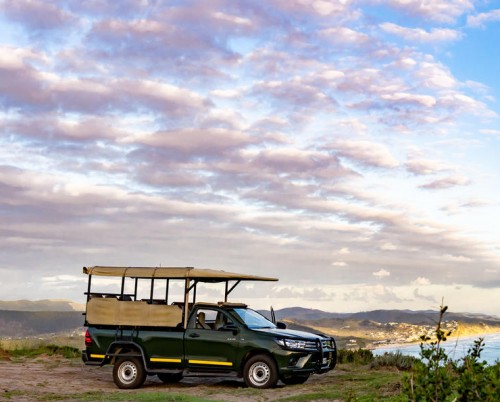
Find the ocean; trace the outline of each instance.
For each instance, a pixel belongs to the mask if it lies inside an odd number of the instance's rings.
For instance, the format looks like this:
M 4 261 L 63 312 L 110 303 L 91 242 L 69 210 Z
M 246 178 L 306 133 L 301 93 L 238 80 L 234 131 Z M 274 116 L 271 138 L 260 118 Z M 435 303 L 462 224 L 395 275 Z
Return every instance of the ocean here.
M 445 342 L 441 343 L 449 357 L 454 360 L 458 360 L 467 354 L 468 350 L 473 346 L 475 339 L 484 338 L 484 348 L 481 354 L 480 360 L 485 361 L 490 365 L 491 365 L 500 360 L 500 333 L 495 333 L 486 335 L 458 338 L 450 338 Z M 418 342 L 417 344 L 388 346 L 380 347 L 372 351 L 375 356 L 380 355 L 386 352 L 394 352 L 399 351 L 403 354 L 412 356 L 419 357 L 420 345 Z

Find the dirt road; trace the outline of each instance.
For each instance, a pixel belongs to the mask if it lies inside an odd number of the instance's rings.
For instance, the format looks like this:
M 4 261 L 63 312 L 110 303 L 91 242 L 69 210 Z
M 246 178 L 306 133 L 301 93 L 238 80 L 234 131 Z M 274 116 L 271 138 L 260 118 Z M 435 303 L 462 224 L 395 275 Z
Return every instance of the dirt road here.
M 134 400 L 134 392 L 169 393 L 196 396 L 215 401 L 271 401 L 299 394 L 304 391 L 304 387 L 319 386 L 334 381 L 335 371 L 322 375 L 312 376 L 305 385 L 295 386 L 282 386 L 269 390 L 257 390 L 245 387 L 242 379 L 214 378 L 185 378 L 180 383 L 172 384 L 164 384 L 155 376 L 148 377 L 143 387 L 137 390 L 119 390 L 112 380 L 112 366 L 98 367 L 85 366 L 79 359 L 67 359 L 60 357 L 41 356 L 37 358 L 26 358 L 14 360 L 0 360 L 0 400 L 23 401 L 40 401 L 45 400 L 72 401 L 84 399 L 89 400 L 109 400 L 111 394 L 126 393 L 130 396 L 130 401 Z

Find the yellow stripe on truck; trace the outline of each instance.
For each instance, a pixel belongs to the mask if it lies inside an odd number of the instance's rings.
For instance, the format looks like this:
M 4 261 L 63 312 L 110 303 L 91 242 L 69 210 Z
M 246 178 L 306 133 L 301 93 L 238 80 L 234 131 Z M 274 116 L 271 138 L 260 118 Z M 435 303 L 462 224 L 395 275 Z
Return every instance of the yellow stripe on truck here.
M 105 355 L 95 354 L 90 354 L 90 357 L 93 358 L 99 358 L 104 359 L 105 357 Z
M 189 360 L 188 363 L 195 364 L 212 365 L 231 366 L 232 366 L 232 363 L 230 362 L 211 361 L 199 360 Z
M 150 358 L 150 361 L 153 362 L 171 363 L 181 363 L 181 359 L 165 358 Z

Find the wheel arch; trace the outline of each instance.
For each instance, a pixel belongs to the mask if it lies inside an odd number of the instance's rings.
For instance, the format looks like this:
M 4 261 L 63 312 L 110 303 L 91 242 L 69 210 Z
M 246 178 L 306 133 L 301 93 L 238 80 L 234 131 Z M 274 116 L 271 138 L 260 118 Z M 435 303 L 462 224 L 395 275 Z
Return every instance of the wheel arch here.
M 248 360 L 255 356 L 260 355 L 265 355 L 269 357 L 273 360 L 275 365 L 278 372 L 279 374 L 279 367 L 278 363 L 276 359 L 270 351 L 266 349 L 253 349 L 246 352 L 241 361 L 238 373 L 238 375 L 242 377 L 246 363 L 248 362 Z
M 114 364 L 117 358 L 124 355 L 131 356 L 139 357 L 142 361 L 145 370 L 148 371 L 147 361 L 144 349 L 140 345 L 135 342 L 131 341 L 113 341 L 109 346 L 106 355 L 111 357 L 110 364 Z

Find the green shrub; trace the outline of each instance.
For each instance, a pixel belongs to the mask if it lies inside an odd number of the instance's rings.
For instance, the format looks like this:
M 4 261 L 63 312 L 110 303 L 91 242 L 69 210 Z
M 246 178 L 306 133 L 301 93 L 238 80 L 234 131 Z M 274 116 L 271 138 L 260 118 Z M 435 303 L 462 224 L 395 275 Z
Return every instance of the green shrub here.
M 357 364 L 364 365 L 368 364 L 372 362 L 374 358 L 373 353 L 369 350 L 365 349 L 349 350 L 343 349 L 338 350 L 337 362 L 340 364 L 352 363 Z
M 389 367 L 395 367 L 401 370 L 410 370 L 418 359 L 412 356 L 404 355 L 400 350 L 395 352 L 386 352 L 382 355 L 378 356 L 375 356 L 374 360 L 370 363 L 370 368 Z
M 403 393 L 412 401 L 430 401 L 434 402 L 447 401 L 460 401 L 464 402 L 481 401 L 500 401 L 500 362 L 492 366 L 487 366 L 485 361 L 479 361 L 484 344 L 484 340 L 480 339 L 474 342 L 474 346 L 468 350 L 468 354 L 457 362 L 448 357 L 441 345 L 451 333 L 442 330 L 441 324 L 448 307 L 441 305 L 439 318 L 434 333 L 434 340 L 425 335 L 421 337 L 420 352 L 420 359 L 414 362 L 411 373 L 403 378 Z

